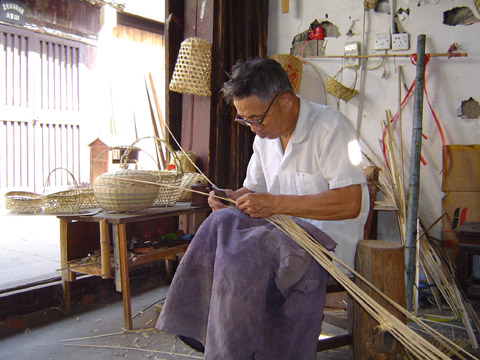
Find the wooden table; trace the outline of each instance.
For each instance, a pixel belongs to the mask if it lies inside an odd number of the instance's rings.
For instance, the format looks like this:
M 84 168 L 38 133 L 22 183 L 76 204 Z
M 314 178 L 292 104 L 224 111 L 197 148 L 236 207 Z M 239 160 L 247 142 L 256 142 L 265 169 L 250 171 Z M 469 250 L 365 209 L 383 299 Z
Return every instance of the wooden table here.
M 104 278 L 114 278 L 116 290 L 122 292 L 124 312 L 125 329 L 132 329 L 131 297 L 130 293 L 129 268 L 161 259 L 166 259 L 168 264 L 178 254 L 184 253 L 188 246 L 187 242 L 156 249 L 148 253 L 131 255 L 129 256 L 127 244 L 132 233 L 146 231 L 153 231 L 159 227 L 167 227 L 171 232 L 173 226 L 177 225 L 172 219 L 178 219 L 178 227 L 190 232 L 195 231 L 208 214 L 209 208 L 189 205 L 191 203 L 178 203 L 174 206 L 150 208 L 144 211 L 129 214 L 109 213 L 93 209 L 88 210 L 85 214 L 64 214 L 56 216 L 60 219 L 60 256 L 62 272 L 62 282 L 65 314 L 70 312 L 70 282 L 75 281 L 76 273 L 100 276 Z M 100 250 L 100 261 L 90 263 L 85 261 L 92 252 Z M 113 246 L 113 259 L 111 255 L 111 246 Z M 167 265 L 167 272 L 172 270 Z

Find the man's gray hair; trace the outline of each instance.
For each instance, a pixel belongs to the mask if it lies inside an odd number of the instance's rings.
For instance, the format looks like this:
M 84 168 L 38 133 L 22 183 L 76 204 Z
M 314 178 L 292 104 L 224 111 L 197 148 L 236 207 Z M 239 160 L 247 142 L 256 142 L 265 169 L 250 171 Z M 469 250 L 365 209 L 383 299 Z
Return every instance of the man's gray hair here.
M 272 59 L 265 57 L 258 57 L 243 62 L 239 62 L 234 65 L 228 81 L 224 83 L 221 91 L 227 102 L 231 103 L 236 99 L 240 99 L 254 95 L 266 102 L 272 99 L 275 95 L 287 92 L 294 94 L 294 92 L 287 74 L 278 62 Z

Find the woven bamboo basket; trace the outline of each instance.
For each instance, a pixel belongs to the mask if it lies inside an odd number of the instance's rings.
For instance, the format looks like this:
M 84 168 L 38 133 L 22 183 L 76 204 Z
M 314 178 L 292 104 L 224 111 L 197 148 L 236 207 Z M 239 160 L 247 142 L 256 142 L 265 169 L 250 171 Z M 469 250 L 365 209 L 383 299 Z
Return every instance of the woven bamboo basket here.
M 280 64 L 287 74 L 289 78 L 291 84 L 296 94 L 300 93 L 299 92 L 302 78 L 303 68 L 302 62 L 296 56 L 287 54 L 275 54 L 270 57 L 275 60 L 280 63 Z
M 19 214 L 35 214 L 41 211 L 43 206 L 44 201 L 42 195 L 30 192 L 22 191 L 11 191 L 4 194 L 5 200 L 5 207 L 12 212 Z
M 337 80 L 340 75 L 346 67 L 342 67 L 333 78 L 327 75 L 326 90 L 327 92 L 337 98 L 343 100 L 347 102 L 352 99 L 360 93 L 355 89 L 358 74 L 355 68 L 355 78 L 353 83 L 351 87 L 348 87 L 344 85 Z
M 159 171 L 160 177 L 159 183 L 167 186 L 160 186 L 158 195 L 154 202 L 154 206 L 158 206 L 162 207 L 173 206 L 178 201 L 181 189 L 180 188 L 183 175 L 181 168 L 177 168 L 176 170 L 168 171 Z
M 78 213 L 81 204 L 80 197 L 80 191 L 76 180 L 72 173 L 68 170 L 64 168 L 59 167 L 52 170 L 49 174 L 45 183 L 44 188 L 44 193 L 47 188 L 50 184 L 50 177 L 54 172 L 62 170 L 67 172 L 72 179 L 75 186 L 75 189 L 60 191 L 49 194 L 43 196 L 44 202 L 44 209 L 45 213 L 50 214 L 63 214 Z
M 184 174 L 188 173 L 195 172 L 197 171 L 194 165 L 196 161 L 196 155 L 194 152 L 190 151 L 175 151 L 175 154 L 179 161 L 183 170 Z M 172 157 L 170 163 L 170 164 L 177 165 L 174 163 L 176 158 Z
M 211 80 L 211 43 L 203 39 L 192 37 L 183 41 L 181 45 L 170 84 L 168 88 L 172 91 L 202 96 L 211 96 L 210 84 Z
M 103 174 L 96 178 L 93 187 L 94 194 L 100 205 L 105 211 L 120 212 L 131 212 L 140 211 L 145 209 L 151 207 L 158 195 L 159 187 L 153 185 L 123 181 L 124 180 L 137 180 L 157 183 L 159 179 L 158 175 L 143 171 L 126 169 L 127 168 Z
M 203 184 L 207 184 L 208 182 L 204 175 L 201 174 L 196 172 L 185 172 L 182 178 L 181 184 L 181 188 L 182 188 L 180 192 L 178 201 L 191 201 L 191 192 L 184 189 L 190 189 L 192 185 L 198 182 L 202 183 Z
M 173 159 L 173 163 L 176 164 L 174 170 L 162 170 L 157 162 L 158 170 L 128 170 L 128 163 L 129 151 L 127 150 L 122 156 L 120 162 L 121 170 L 111 173 L 101 175 L 95 179 L 93 186 L 93 191 L 95 196 L 103 209 L 107 211 L 122 212 L 140 211 L 153 206 L 169 206 L 173 205 L 177 202 L 180 191 L 180 186 L 183 173 L 182 168 L 171 146 L 163 140 L 153 136 L 148 136 L 137 140 L 128 148 L 137 149 L 135 145 L 141 140 L 149 138 L 153 138 L 157 144 L 163 144 Z M 152 185 L 143 183 L 127 182 L 126 179 L 137 180 L 167 185 L 163 186 Z
M 159 184 L 164 186 L 159 186 L 159 190 L 158 195 L 153 204 L 156 207 L 164 207 L 173 206 L 179 199 L 181 188 L 181 184 L 184 173 L 183 166 L 178 154 L 180 153 L 173 150 L 173 149 L 168 143 L 163 140 L 153 136 L 138 139 L 132 146 L 142 139 L 151 138 L 164 145 L 168 152 L 168 163 L 175 168 L 171 170 L 160 169 L 159 171 L 146 171 L 159 175 Z M 184 162 L 189 161 L 183 154 Z M 158 165 L 159 169 L 160 165 Z
M 91 188 L 80 188 L 80 209 L 85 209 L 100 208 L 100 205 Z

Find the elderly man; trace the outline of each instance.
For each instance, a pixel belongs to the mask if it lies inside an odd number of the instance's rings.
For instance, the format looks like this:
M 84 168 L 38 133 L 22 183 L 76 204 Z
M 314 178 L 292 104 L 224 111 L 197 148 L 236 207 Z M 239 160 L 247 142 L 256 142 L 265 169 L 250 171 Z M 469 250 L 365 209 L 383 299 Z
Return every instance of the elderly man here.
M 157 324 L 158 329 L 176 334 L 193 347 L 205 351 L 205 359 L 314 359 L 317 339 L 320 332 L 328 274 L 304 250 L 264 219 L 276 213 L 294 217 L 295 221 L 329 250 L 335 249 L 337 257 L 352 266 L 357 241 L 362 237 L 364 224 L 368 210 L 368 195 L 358 142 L 350 122 L 336 110 L 310 102 L 295 95 L 284 69 L 276 61 L 266 58 L 256 58 L 235 65 L 228 81 L 224 85 L 222 91 L 226 100 L 233 103 L 237 111 L 235 121 L 250 128 L 256 136 L 244 186 L 236 191 L 226 190 L 227 196 L 235 201 L 236 207 L 228 207 L 211 194 L 208 201 L 214 211 L 201 226 L 180 264 L 169 291 L 164 308 Z

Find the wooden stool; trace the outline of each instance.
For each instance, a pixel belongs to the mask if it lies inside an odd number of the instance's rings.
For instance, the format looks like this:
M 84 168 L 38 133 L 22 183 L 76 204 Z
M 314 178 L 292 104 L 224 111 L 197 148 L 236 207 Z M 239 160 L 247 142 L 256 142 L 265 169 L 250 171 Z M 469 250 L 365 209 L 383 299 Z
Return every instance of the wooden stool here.
M 358 243 L 356 253 L 356 271 L 392 300 L 405 307 L 404 247 L 400 244 L 376 240 L 363 240 Z M 354 303 L 353 341 L 354 359 L 372 359 L 379 360 L 404 359 L 403 346 L 386 331 L 382 330 L 377 322 L 358 304 Z M 400 319 L 406 321 L 405 317 L 365 284 L 356 279 L 357 285 L 383 307 Z

